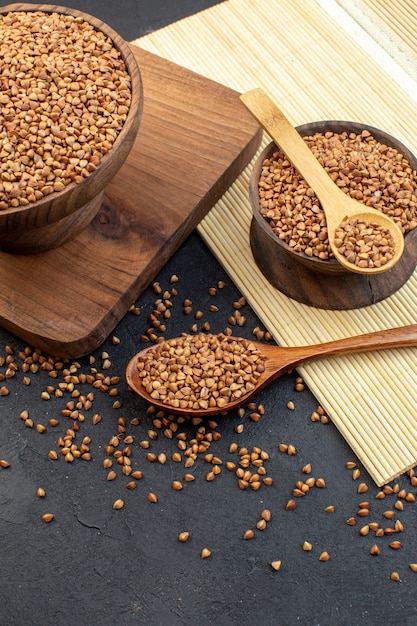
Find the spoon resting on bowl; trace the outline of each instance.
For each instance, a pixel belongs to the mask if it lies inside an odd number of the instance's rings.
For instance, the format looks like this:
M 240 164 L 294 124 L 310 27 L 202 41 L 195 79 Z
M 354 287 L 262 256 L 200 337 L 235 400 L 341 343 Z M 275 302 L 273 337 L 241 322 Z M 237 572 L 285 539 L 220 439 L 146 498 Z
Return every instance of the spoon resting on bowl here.
M 201 362 L 195 367 L 195 359 L 183 356 L 191 352 L 189 348 L 197 336 L 185 335 L 150 346 L 135 355 L 128 364 L 126 371 L 126 379 L 129 387 L 149 403 L 169 413 L 179 413 L 184 416 L 209 416 L 230 411 L 248 402 L 250 398 L 273 381 L 293 369 L 311 360 L 330 356 L 341 355 L 391 348 L 417 346 L 417 324 L 383 330 L 309 346 L 289 347 L 282 347 L 230 336 L 218 335 L 199 335 L 206 348 L 204 356 L 208 361 L 216 355 L 219 372 L 224 364 L 221 359 L 224 354 L 230 364 L 229 351 L 216 352 L 217 347 L 213 347 L 213 355 L 210 354 L 210 345 L 218 346 L 219 342 L 227 344 L 235 355 L 241 354 L 232 359 L 233 363 L 256 363 L 256 374 L 251 379 L 250 385 L 242 386 L 238 398 L 213 392 L 220 389 L 218 382 L 224 375 L 216 377 L 211 371 L 201 375 Z M 184 396 L 193 385 L 200 393 L 201 387 L 208 387 L 208 392 L 202 397 L 198 397 L 193 409 L 178 402 L 178 398 Z M 151 369 L 155 373 L 146 379 L 143 369 Z M 198 369 L 198 376 L 193 375 Z
M 328 238 L 333 254 L 340 264 L 352 272 L 367 274 L 377 274 L 391 269 L 401 257 L 404 247 L 404 238 L 401 228 L 389 217 L 381 211 L 368 207 L 345 194 L 333 181 L 310 150 L 302 137 L 262 89 L 255 89 L 240 96 L 241 101 L 280 148 L 314 191 L 319 200 L 326 217 Z M 381 253 L 383 263 L 372 266 L 372 256 L 368 253 L 373 244 L 368 242 L 364 245 L 362 235 L 357 238 L 361 242 L 359 256 L 351 252 L 352 238 L 346 248 L 345 241 L 355 227 L 365 233 L 368 240 L 374 240 Z M 356 261 L 352 260 L 356 256 Z

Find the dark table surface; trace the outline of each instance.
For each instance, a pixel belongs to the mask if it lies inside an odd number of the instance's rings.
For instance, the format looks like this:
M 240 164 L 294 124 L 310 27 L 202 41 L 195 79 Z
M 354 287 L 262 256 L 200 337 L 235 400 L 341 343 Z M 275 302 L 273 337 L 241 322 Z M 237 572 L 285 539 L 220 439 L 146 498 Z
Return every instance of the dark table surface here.
M 124 377 L 127 362 L 143 345 L 141 338 L 151 326 L 149 319 L 159 298 L 169 298 L 171 316 L 163 320 L 168 338 L 208 321 L 214 333 L 227 328 L 240 294 L 197 234 L 193 233 L 155 278 L 163 291 L 160 296 L 151 284 L 97 352 L 74 363 L 51 363 L 53 372 L 48 372 L 47 358 L 33 362 L 32 353 L 19 339 L 0 329 L 1 382 L 0 415 L 0 458 L 11 464 L 0 468 L 0 625 L 52 625 L 227 625 L 337 625 L 374 624 L 411 625 L 417 623 L 417 576 L 408 565 L 417 562 L 417 529 L 414 480 L 404 475 L 390 485 L 395 493 L 382 493 L 370 479 L 332 423 L 324 418 L 314 421 L 317 402 L 309 390 L 295 391 L 297 372 L 286 375 L 254 399 L 266 412 L 255 422 L 248 407 L 243 417 L 232 414 L 196 424 L 150 414 L 145 403 L 128 390 Z M 103 19 L 129 40 L 216 3 L 199 0 L 118 1 L 87 0 L 65 3 Z M 263 452 L 260 489 L 240 489 L 236 472 L 246 452 L 253 454 L 245 471 L 257 472 L 256 458 Z M 239 310 L 247 319 L 238 334 L 250 337 L 259 320 L 246 305 Z M 92 456 L 66 462 L 62 451 L 65 436 L 77 449 Z M 194 309 L 205 312 L 201 321 L 183 313 L 183 299 L 191 299 Z M 198 444 L 193 466 L 185 467 L 186 449 Z M 301 498 L 292 494 L 299 480 L 304 486 L 309 478 L 310 489 Z M 257 526 L 264 508 L 272 514 L 264 529 Z M 221 472 L 206 480 L 215 463 L 210 455 L 219 458 Z M 220 280 L 225 284 L 214 297 L 208 293 Z M 142 472 L 142 478 L 132 478 L 123 467 Z M 372 523 L 383 529 L 397 528 L 379 536 Z M 55 515 L 50 524 L 41 520 L 45 512 Z M 180 532 L 190 533 L 187 542 L 177 540 Z M 113 502 L 122 498 L 124 507 L 115 511 Z M 209 559 L 200 557 L 204 547 L 212 551 Z M 270 563 L 281 560 L 281 569 L 275 572 Z M 362 535 L 359 530 L 371 522 L 371 531 Z M 242 537 L 250 528 L 255 532 L 251 540 Z M 374 544 L 380 548 L 380 555 L 369 554 Z M 402 542 L 399 550 L 389 546 L 393 540 Z M 348 464 L 356 461 L 357 479 Z M 393 571 L 399 573 L 399 582 L 389 579 Z M 183 489 L 173 489 L 172 482 L 181 481 Z M 49 458 L 51 449 L 58 453 L 57 461 Z M 157 502 L 149 502 L 148 493 L 156 494 Z M 37 489 L 44 488 L 46 496 L 38 498 Z M 323 551 L 329 554 L 330 560 L 319 560 Z M 287 509 L 288 500 L 295 501 L 295 509 Z M 115 480 L 108 480 L 108 471 L 115 471 Z M 304 541 L 311 544 L 311 551 L 303 550 Z M 187 482 L 184 475 L 192 474 L 195 480 Z M 361 516 L 367 502 L 368 516 Z M 125 488 L 132 481 L 136 489 Z

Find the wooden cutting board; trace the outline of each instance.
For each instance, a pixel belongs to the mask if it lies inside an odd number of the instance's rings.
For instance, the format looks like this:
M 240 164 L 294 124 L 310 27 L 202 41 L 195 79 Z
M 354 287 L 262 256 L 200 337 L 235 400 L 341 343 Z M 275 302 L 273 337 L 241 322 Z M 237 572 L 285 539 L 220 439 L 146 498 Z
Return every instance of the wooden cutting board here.
M 259 146 L 262 134 L 260 128 L 240 102 L 238 93 L 232 90 L 132 45 L 142 74 L 144 93 L 144 112 L 137 140 L 125 164 L 106 189 L 100 212 L 90 226 L 72 241 L 57 249 L 34 255 L 16 255 L 0 252 L 0 324 L 30 344 L 51 355 L 76 358 L 91 352 L 101 344 L 165 263 L 247 165 Z

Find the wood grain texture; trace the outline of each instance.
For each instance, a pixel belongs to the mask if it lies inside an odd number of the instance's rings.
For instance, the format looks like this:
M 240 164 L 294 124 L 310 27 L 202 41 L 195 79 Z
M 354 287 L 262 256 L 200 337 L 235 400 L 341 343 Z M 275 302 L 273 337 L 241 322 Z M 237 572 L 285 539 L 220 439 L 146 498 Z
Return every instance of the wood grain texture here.
M 137 140 L 126 162 L 106 188 L 101 208 L 93 222 L 75 239 L 56 249 L 33 255 L 14 255 L 0 252 L 0 324 L 36 347 L 50 354 L 74 358 L 87 354 L 100 345 L 164 264 L 241 172 L 253 156 L 261 141 L 262 131 L 239 100 L 239 94 L 232 90 L 132 45 L 142 75 L 144 94 L 143 116 Z

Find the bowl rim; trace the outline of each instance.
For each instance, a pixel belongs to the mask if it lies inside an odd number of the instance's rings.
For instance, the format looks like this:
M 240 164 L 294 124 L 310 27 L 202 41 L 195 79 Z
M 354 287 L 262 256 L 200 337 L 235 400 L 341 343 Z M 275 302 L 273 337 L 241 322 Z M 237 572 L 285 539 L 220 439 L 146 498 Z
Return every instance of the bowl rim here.
M 123 139 L 131 133 L 137 133 L 143 110 L 143 84 L 139 67 L 130 44 L 126 41 L 110 26 L 100 19 L 86 12 L 61 5 L 45 4 L 11 3 L 0 8 L 0 16 L 15 12 L 30 12 L 59 13 L 81 18 L 110 38 L 122 57 L 131 80 L 131 91 L 132 97 L 127 117 L 112 147 L 101 159 L 96 170 L 87 177 L 80 183 L 71 182 L 62 191 L 56 191 L 40 199 L 25 206 L 9 207 L 0 211 L 0 220 L 5 217 L 16 216 L 21 213 L 40 210 L 47 212 L 52 205 L 60 202 L 75 190 L 81 189 L 85 190 L 88 182 L 91 192 L 86 200 L 82 193 L 75 194 L 75 202 L 72 197 L 71 206 L 65 214 L 70 214 L 98 194 L 101 190 L 94 190 L 94 182 L 98 175 L 102 174 L 109 159 L 113 159 L 114 155 L 123 144 Z M 133 97 L 134 93 L 138 93 L 135 102 Z
M 250 176 L 249 195 L 252 213 L 258 224 L 283 250 L 298 262 L 320 271 L 334 271 L 342 267 L 334 257 L 326 260 L 308 256 L 303 252 L 294 251 L 290 246 L 276 235 L 260 212 L 258 189 L 258 183 L 263 163 L 274 151 L 280 149 L 272 140 L 262 151 L 256 159 Z M 296 127 L 297 131 L 303 136 L 308 136 L 317 132 L 327 131 L 332 132 L 354 132 L 358 133 L 367 130 L 379 141 L 397 149 L 410 163 L 413 169 L 417 170 L 417 157 L 402 142 L 386 132 L 378 128 L 360 122 L 343 120 L 323 120 L 305 123 Z

